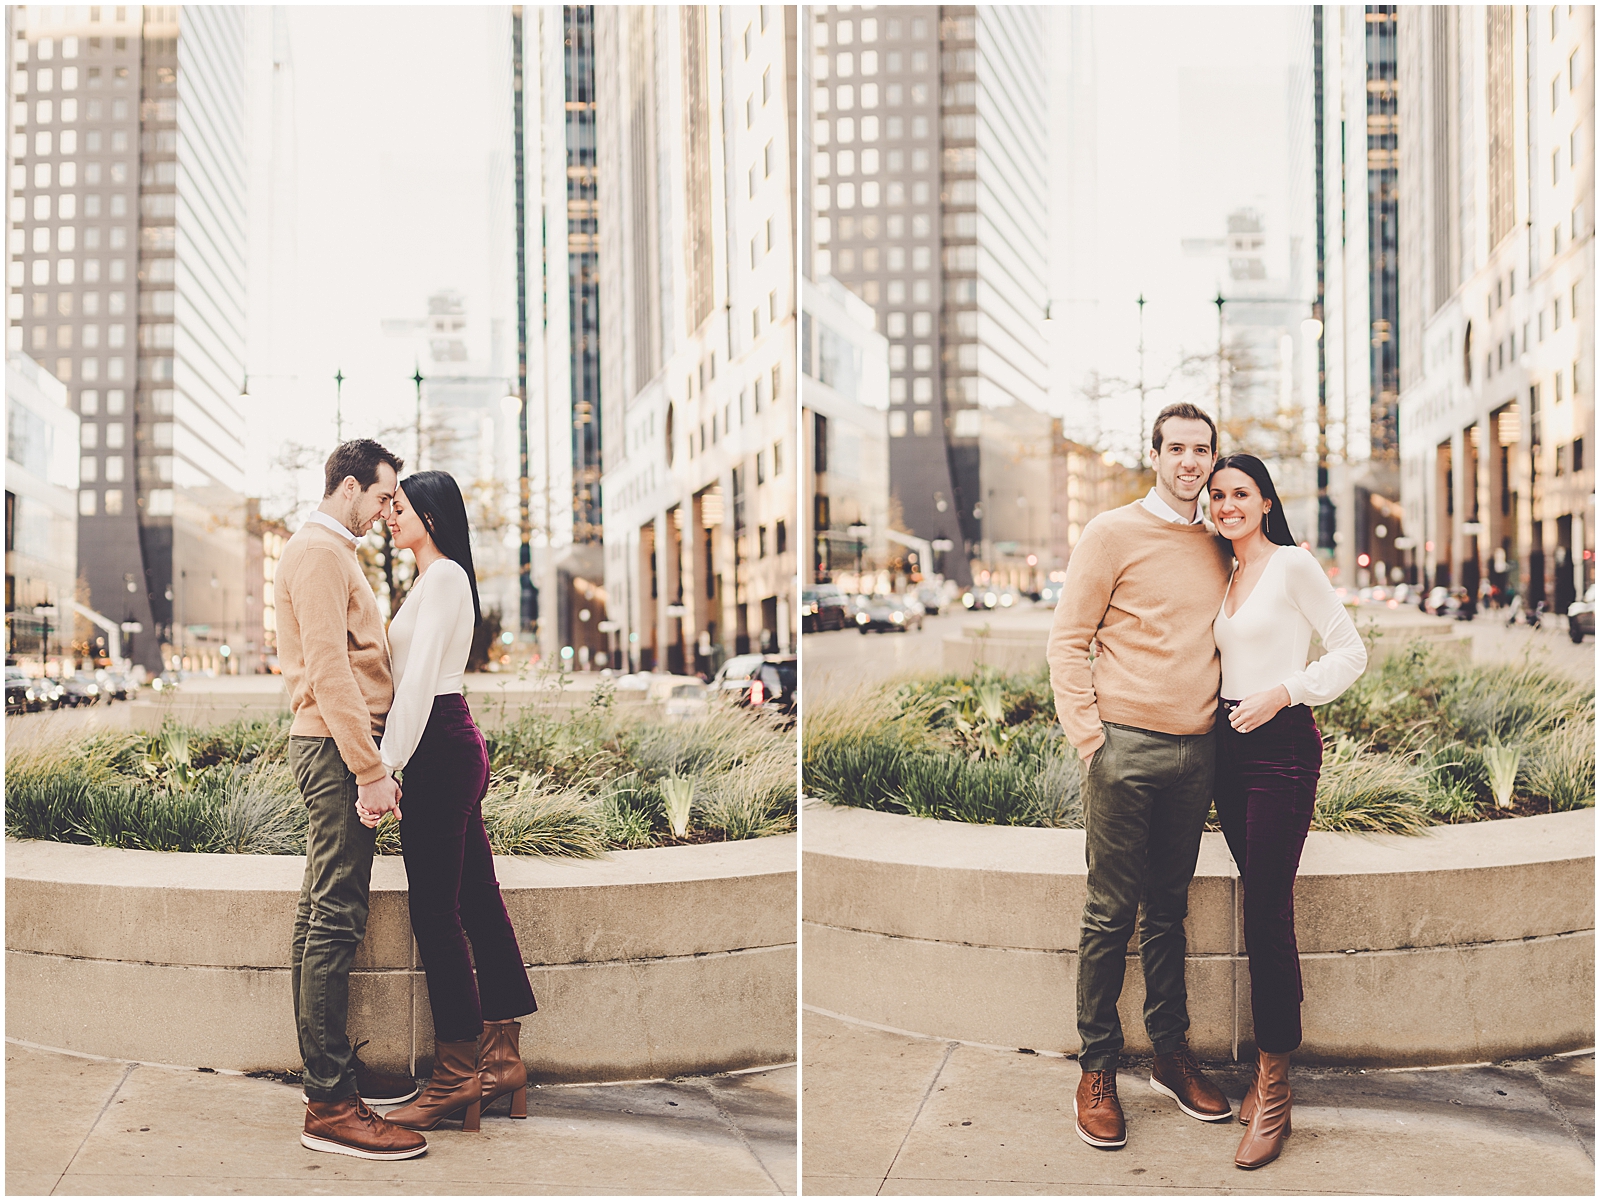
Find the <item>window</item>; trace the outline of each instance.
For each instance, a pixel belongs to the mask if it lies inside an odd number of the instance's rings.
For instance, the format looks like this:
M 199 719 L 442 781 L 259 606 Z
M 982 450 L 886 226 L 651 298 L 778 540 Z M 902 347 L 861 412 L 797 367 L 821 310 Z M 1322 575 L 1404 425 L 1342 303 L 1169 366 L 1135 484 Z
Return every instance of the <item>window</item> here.
M 1576 90 L 1579 72 L 1579 51 L 1575 49 L 1569 57 L 1568 70 L 1568 91 Z
M 763 73 L 762 78 L 762 102 L 764 106 L 770 100 L 771 92 L 771 68 L 767 68 Z
M 765 146 L 763 150 L 763 171 L 765 177 L 770 177 L 773 172 L 775 161 L 775 147 L 773 141 L 769 141 Z
M 1579 143 L 1578 132 L 1575 128 L 1569 137 L 1569 166 L 1576 166 L 1578 159 L 1578 147 Z
M 106 430 L 106 439 L 105 444 L 108 449 L 122 449 L 124 445 L 125 424 L 118 422 L 107 425 Z
M 97 481 L 98 475 L 98 460 L 91 456 L 85 455 L 80 458 L 80 480 L 84 483 L 93 483 Z
M 104 477 L 107 482 L 121 482 L 124 477 L 124 457 L 119 455 L 107 457 L 105 461 L 105 473 Z
M 97 496 L 95 491 L 91 489 L 84 489 L 79 492 L 78 514 L 82 517 L 92 517 L 96 515 L 96 508 Z
M 775 553 L 780 555 L 786 553 L 788 549 L 787 527 L 785 519 L 778 519 L 775 524 Z
M 1571 445 L 1571 469 L 1574 474 L 1584 471 L 1584 441 L 1582 436 L 1574 439 Z
M 1552 111 L 1556 111 L 1559 106 L 1561 95 L 1561 77 L 1558 75 L 1551 80 L 1551 107 Z
M 1562 307 L 1560 299 L 1556 299 L 1553 303 L 1553 329 L 1560 330 L 1562 323 Z
M 123 511 L 123 489 L 107 489 L 104 494 L 104 512 L 106 516 L 120 516 Z
M 80 426 L 80 444 L 83 449 L 95 449 L 98 445 L 98 439 L 99 429 L 98 425 L 86 423 Z
M 765 450 L 758 450 L 755 457 L 756 483 L 760 485 L 765 483 L 767 479 L 766 462 Z
M 743 35 L 743 47 L 744 57 L 747 61 L 751 55 L 753 47 L 753 26 L 747 25 Z
M 81 415 L 92 416 L 98 413 L 99 405 L 99 394 L 97 389 L 86 389 L 79 393 L 79 410 Z
M 1554 151 L 1551 156 L 1552 178 L 1552 183 L 1559 183 L 1560 175 L 1560 156 L 1559 151 Z
M 891 437 L 905 437 L 907 426 L 907 416 L 904 410 L 893 410 L 888 415 L 888 432 Z
M 781 369 L 780 365 L 775 364 L 772 368 L 770 374 L 772 399 L 776 402 L 780 394 Z
M 758 558 L 764 559 L 768 553 L 768 531 L 766 526 L 759 526 L 757 531 L 758 535 Z
M 925 436 L 932 433 L 932 412 L 928 409 L 918 409 L 912 413 L 912 427 L 914 435 Z
M 772 445 L 772 473 L 775 479 L 783 474 L 783 442 L 781 438 Z

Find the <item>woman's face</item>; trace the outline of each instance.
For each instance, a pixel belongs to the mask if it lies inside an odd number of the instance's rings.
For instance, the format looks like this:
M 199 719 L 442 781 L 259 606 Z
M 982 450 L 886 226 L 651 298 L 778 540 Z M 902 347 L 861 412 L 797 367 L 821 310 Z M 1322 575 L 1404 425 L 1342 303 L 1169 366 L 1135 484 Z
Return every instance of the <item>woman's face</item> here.
M 412 507 L 402 488 L 396 488 L 387 523 L 393 543 L 397 549 L 415 552 L 420 547 L 428 543 L 431 539 L 421 518 Z
M 1228 467 L 1215 472 L 1209 484 L 1210 514 L 1221 535 L 1231 540 L 1246 538 L 1261 527 L 1271 503 L 1265 501 L 1257 484 L 1247 473 L 1237 468 Z

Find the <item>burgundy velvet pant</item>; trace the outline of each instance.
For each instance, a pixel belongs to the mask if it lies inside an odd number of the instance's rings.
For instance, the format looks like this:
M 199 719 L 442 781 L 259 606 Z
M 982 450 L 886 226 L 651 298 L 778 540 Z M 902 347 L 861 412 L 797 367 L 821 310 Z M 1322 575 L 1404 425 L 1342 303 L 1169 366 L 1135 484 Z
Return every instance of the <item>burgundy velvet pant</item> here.
M 1301 853 L 1312 817 L 1323 754 L 1321 736 L 1308 706 L 1288 706 L 1267 723 L 1243 735 L 1228 723 L 1230 702 L 1224 701 L 1217 720 L 1215 804 L 1222 829 L 1240 874 L 1243 892 L 1244 934 L 1248 954 L 1255 1039 L 1258 1049 L 1277 1055 L 1293 1051 L 1301 1042 L 1302 979 L 1294 925 L 1293 888 Z
M 477 1039 L 484 1019 L 503 1020 L 534 1012 L 536 1005 L 513 928 L 499 890 L 480 805 L 488 787 L 489 769 L 485 744 L 462 695 L 438 695 L 422 738 L 403 773 L 401 837 L 409 887 L 408 900 L 411 924 L 424 966 L 437 1041 L 458 1042 Z

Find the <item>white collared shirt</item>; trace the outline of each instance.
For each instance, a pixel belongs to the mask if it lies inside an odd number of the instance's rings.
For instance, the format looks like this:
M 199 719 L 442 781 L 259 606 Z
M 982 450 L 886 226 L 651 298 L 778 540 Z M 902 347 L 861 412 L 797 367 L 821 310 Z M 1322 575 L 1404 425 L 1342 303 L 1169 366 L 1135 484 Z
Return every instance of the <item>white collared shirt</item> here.
M 1150 491 L 1140 502 L 1149 512 L 1166 521 L 1177 524 L 1197 524 L 1204 521 L 1197 501 L 1193 519 L 1187 519 L 1175 511 L 1161 498 L 1154 486 Z
M 308 521 L 315 522 L 341 534 L 353 545 L 359 544 L 361 540 L 360 536 L 353 534 L 345 525 L 329 515 L 319 510 L 314 510 L 309 516 Z

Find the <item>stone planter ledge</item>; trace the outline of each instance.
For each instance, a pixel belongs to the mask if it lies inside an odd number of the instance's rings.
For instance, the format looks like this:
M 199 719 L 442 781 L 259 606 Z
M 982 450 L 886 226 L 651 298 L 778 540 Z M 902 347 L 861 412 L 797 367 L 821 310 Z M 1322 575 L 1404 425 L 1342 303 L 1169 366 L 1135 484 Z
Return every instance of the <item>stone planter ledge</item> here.
M 1403 1065 L 1483 1062 L 1594 1046 L 1594 809 L 1435 829 L 1417 837 L 1312 832 L 1305 847 L 1294 897 L 1305 993 L 1303 1060 L 1330 1064 Z M 1078 1049 L 1074 1010 L 1079 919 L 1086 894 L 1083 831 L 971 825 L 809 803 L 802 814 L 804 1002 L 818 1009 L 928 1036 L 1069 1053 Z M 1221 833 L 1206 833 L 1190 898 L 1187 971 L 1192 1043 L 1204 1057 L 1254 1054 L 1239 882 Z M 1133 953 L 1119 1009 L 1129 1052 L 1149 1053 L 1142 1020 L 1143 986 Z
M 765 839 L 617 852 L 597 861 L 496 857 L 496 869 L 541 1010 L 524 1021 L 522 1044 L 532 1079 L 547 1082 L 653 1079 L 793 1062 L 796 1044 L 796 836 Z M 6 847 L 6 1034 L 29 1043 L 111 1057 L 246 1071 L 296 1070 L 300 1063 L 288 984 L 292 927 L 303 864 L 301 857 L 174 854 L 7 840 Z M 410 933 L 404 867 L 398 857 L 382 856 L 374 864 L 368 931 L 352 971 L 350 1036 L 369 1040 L 362 1058 L 389 1071 L 431 1064 L 433 1036 L 425 982 Z

